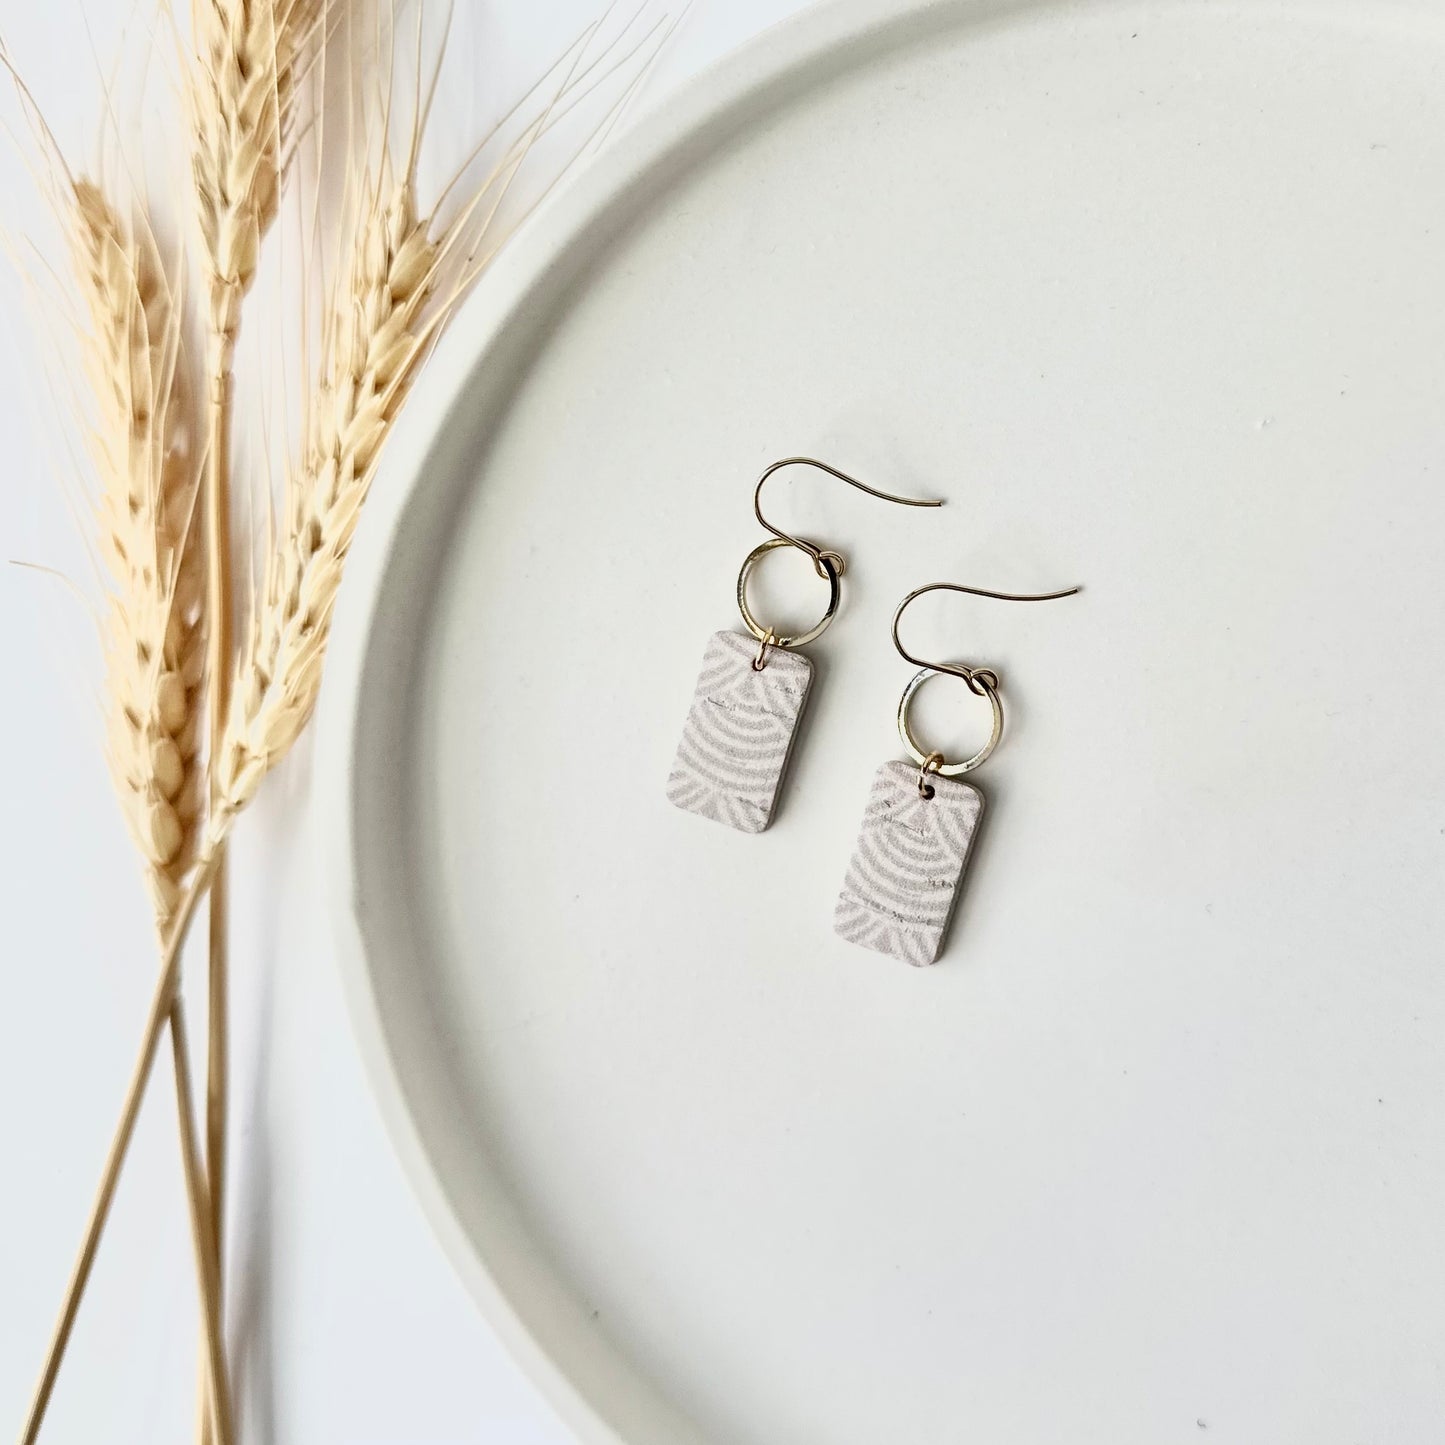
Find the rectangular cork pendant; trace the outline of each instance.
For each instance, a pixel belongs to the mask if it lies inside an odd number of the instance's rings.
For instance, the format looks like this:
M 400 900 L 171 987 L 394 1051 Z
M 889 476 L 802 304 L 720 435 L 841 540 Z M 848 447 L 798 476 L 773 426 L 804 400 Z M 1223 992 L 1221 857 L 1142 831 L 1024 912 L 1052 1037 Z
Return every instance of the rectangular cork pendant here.
M 769 649 L 763 668 L 754 669 L 759 644 L 747 634 L 725 631 L 712 635 L 667 786 L 667 796 L 675 805 L 749 834 L 768 828 L 812 681 L 813 665 L 803 654 L 780 648 Z
M 921 967 L 937 962 L 957 899 L 964 870 L 983 811 L 983 794 L 966 782 L 934 775 L 927 779 L 934 791 L 932 798 L 921 797 L 918 786 L 919 768 L 909 762 L 896 761 L 885 764 L 876 774 L 858 838 L 835 911 L 835 932 L 846 940 Z

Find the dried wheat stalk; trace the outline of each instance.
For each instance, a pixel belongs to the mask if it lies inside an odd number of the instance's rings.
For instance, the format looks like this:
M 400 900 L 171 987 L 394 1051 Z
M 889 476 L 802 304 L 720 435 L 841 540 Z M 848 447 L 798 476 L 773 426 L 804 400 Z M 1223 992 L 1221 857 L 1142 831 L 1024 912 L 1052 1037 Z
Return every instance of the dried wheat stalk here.
M 198 0 L 191 6 L 195 62 L 187 71 L 187 98 L 192 127 L 193 190 L 205 269 L 207 350 L 206 469 L 202 511 L 208 552 L 209 680 L 210 748 L 215 753 L 228 709 L 233 660 L 230 514 L 232 367 L 243 299 L 255 277 L 263 237 L 275 219 L 294 136 L 304 72 L 323 25 L 324 0 Z M 218 1280 L 222 1275 L 229 1069 L 228 886 L 223 853 L 217 859 L 209 906 L 206 1151 Z M 198 1437 L 206 1445 L 207 1429 L 203 1413 Z
M 128 224 L 95 182 L 67 177 L 61 200 L 76 280 L 89 324 L 82 349 L 93 395 L 88 438 L 97 475 L 102 557 L 110 574 L 107 655 L 110 770 L 143 863 L 163 948 L 189 906 L 185 886 L 202 834 L 200 727 L 204 660 L 203 557 L 194 515 L 197 486 L 193 392 L 181 345 L 183 310 L 145 215 Z M 209 1196 L 194 1144 L 191 1097 L 178 1052 L 177 1095 L 183 1158 L 202 1298 L 208 1401 L 218 1443 L 230 1440 L 230 1411 L 218 1299 L 206 1275 L 210 1222 Z M 95 1251 L 93 1242 L 77 1262 L 23 1437 L 27 1443 L 37 1436 Z M 118 1178 L 120 1156 L 112 1150 L 92 1214 L 103 1220 Z M 176 995 L 167 1013 L 178 1050 L 185 1037 L 183 1006 Z

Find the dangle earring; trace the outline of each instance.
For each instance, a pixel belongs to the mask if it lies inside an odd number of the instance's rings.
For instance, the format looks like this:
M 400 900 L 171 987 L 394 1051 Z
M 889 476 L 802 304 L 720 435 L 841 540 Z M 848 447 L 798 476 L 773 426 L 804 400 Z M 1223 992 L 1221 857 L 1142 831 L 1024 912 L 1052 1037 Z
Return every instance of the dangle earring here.
M 760 833 L 771 823 L 779 789 L 812 682 L 813 664 L 799 648 L 821 636 L 838 612 L 845 561 L 839 553 L 779 530 L 762 515 L 760 501 L 763 485 L 779 469 L 796 464 L 814 467 L 873 497 L 910 507 L 939 507 L 941 500 L 902 498 L 878 491 L 816 458 L 794 457 L 774 462 L 761 474 L 754 491 L 755 518 L 772 536 L 748 553 L 737 579 L 737 603 L 748 634 L 722 630 L 711 637 L 667 787 L 667 796 L 675 805 L 748 833 Z M 748 605 L 747 584 L 752 571 L 770 551 L 787 546 L 804 552 L 830 591 L 822 619 L 806 631 L 786 636 L 758 622 Z
M 1009 594 L 949 583 L 936 583 L 914 590 L 898 605 L 892 624 L 893 643 L 900 656 L 922 669 L 905 686 L 896 714 L 899 734 L 912 762 L 886 762 L 875 775 L 859 835 L 835 911 L 835 932 L 846 940 L 922 967 L 937 962 L 957 898 L 964 870 L 983 811 L 984 797 L 975 787 L 956 780 L 982 765 L 1002 738 L 1004 719 L 997 674 L 992 669 L 958 664 L 929 663 L 906 652 L 899 638 L 899 622 L 907 606 L 926 593 L 943 590 L 1008 601 L 1045 601 L 1075 595 L 1080 587 L 1042 594 Z M 924 682 L 940 673 L 958 678 L 990 704 L 992 723 L 989 738 L 971 758 L 950 764 L 941 752 L 923 749 L 914 736 L 909 715 L 912 700 Z

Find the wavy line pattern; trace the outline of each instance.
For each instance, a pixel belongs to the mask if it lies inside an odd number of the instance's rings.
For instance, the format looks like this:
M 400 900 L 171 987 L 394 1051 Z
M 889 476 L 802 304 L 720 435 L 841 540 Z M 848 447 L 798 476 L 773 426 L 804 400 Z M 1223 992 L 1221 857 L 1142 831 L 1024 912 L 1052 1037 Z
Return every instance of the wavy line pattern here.
M 983 796 L 976 788 L 957 779 L 931 778 L 935 796 L 927 800 L 918 795 L 916 766 L 896 760 L 883 765 L 875 776 L 860 832 L 835 911 L 835 931 L 846 940 L 921 967 L 937 962 L 955 905 L 963 872 L 983 810 Z
M 724 630 L 710 637 L 696 689 L 667 786 L 667 798 L 677 806 L 750 834 L 763 831 L 771 822 L 779 790 L 812 681 L 813 665 L 803 654 L 773 648 L 760 672 L 752 667 L 758 644 L 748 635 Z

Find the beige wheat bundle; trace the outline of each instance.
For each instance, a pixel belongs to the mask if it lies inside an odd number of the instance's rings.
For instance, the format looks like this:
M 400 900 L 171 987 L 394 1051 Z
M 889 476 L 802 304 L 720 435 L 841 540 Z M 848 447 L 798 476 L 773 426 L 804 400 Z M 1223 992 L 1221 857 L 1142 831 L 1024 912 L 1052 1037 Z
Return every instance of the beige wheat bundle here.
M 425 205 L 419 199 L 417 158 L 431 99 L 418 94 L 404 148 L 393 133 L 395 0 L 378 0 L 384 21 L 347 61 L 352 121 L 334 154 L 322 156 L 320 98 L 306 80 L 342 0 L 194 0 L 195 63 L 187 66 L 191 171 L 201 247 L 195 295 L 206 325 L 205 365 L 186 370 L 180 292 L 142 215 L 132 223 L 89 181 L 65 182 L 62 204 L 89 323 L 87 367 L 94 394 L 90 440 L 100 480 L 101 549 L 110 574 L 108 648 L 111 767 L 145 863 L 161 938 L 161 963 L 132 1075 L 21 1441 L 36 1442 L 111 1206 L 164 1028 L 170 1024 L 180 1131 L 205 1332 L 203 1439 L 230 1445 L 232 1435 L 222 1321 L 221 1204 L 225 1196 L 225 844 L 235 820 L 304 729 L 315 707 L 341 577 L 385 443 L 433 347 L 503 239 L 496 218 L 515 174 L 550 126 L 659 37 L 659 25 L 634 38 L 631 22 L 598 52 L 594 24 L 506 119 L 513 141 L 482 144 L 501 157 L 484 177 L 471 174 L 481 150 Z M 232 603 L 229 582 L 231 364 L 242 310 L 297 142 L 310 134 L 317 161 L 308 210 L 329 215 L 322 253 L 333 263 L 301 276 L 307 299 L 317 290 L 301 425 L 280 506 L 270 511 L 236 649 L 229 644 Z M 202 899 L 211 905 L 206 1158 L 198 1151 L 180 986 L 182 950 Z M 318 182 L 323 162 L 340 168 L 341 213 L 334 216 Z M 619 112 L 647 62 L 571 155 L 580 156 Z M 382 90 L 362 97 L 364 78 L 381 71 Z M 247 494 L 266 493 L 264 477 L 243 476 Z

